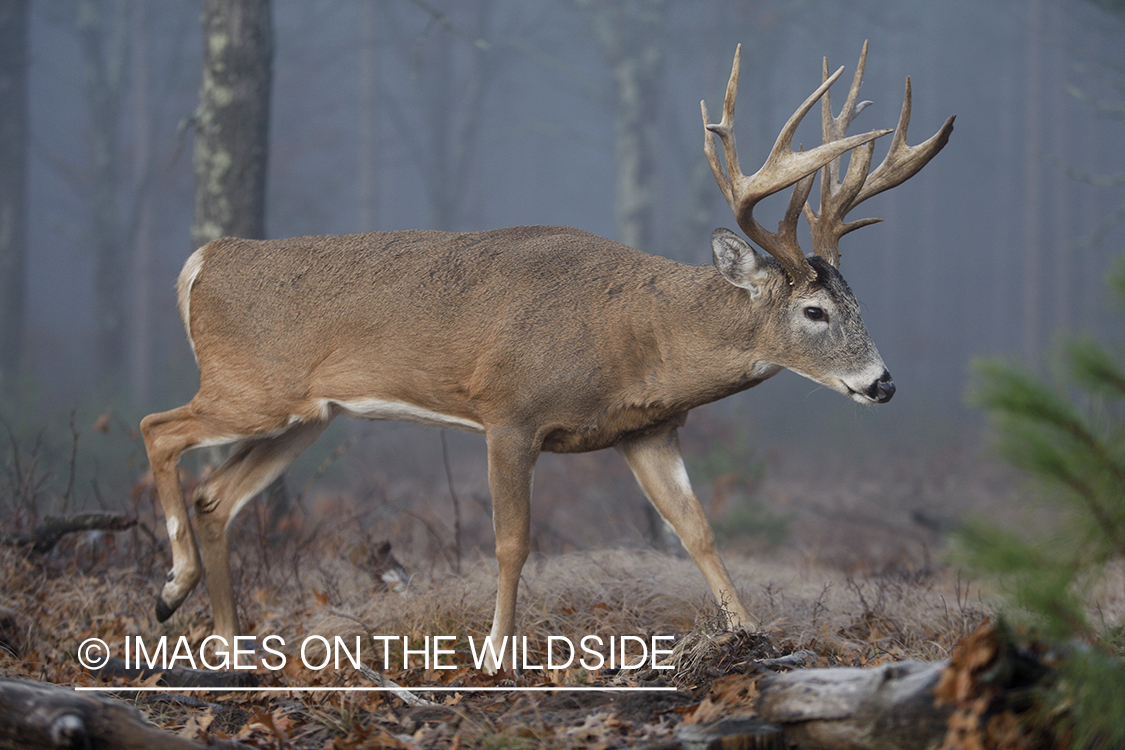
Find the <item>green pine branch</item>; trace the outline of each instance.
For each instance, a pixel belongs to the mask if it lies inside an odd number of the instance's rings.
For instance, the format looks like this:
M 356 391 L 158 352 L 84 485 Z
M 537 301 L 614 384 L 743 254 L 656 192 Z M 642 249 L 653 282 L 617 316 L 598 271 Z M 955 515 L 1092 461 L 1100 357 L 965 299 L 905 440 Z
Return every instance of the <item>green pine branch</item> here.
M 1119 747 L 1125 740 L 1125 665 L 1121 634 L 1125 625 L 1092 617 L 1101 607 L 1091 600 L 1093 589 L 1112 560 L 1125 560 L 1125 356 L 1088 336 L 1075 336 L 1063 346 L 1059 382 L 1050 385 L 1018 364 L 992 359 L 975 362 L 976 384 L 969 398 L 988 412 L 996 428 L 999 450 L 1010 463 L 1038 480 L 1037 495 L 1059 509 L 1062 522 L 1045 534 L 1018 534 L 983 523 L 969 524 L 960 536 L 970 567 L 998 576 L 1010 606 L 1006 616 L 1025 620 L 1034 630 L 1060 643 L 1072 644 L 1051 691 L 1044 695 L 1046 721 L 1060 729 L 1072 748 Z M 1109 286 L 1125 310 L 1125 256 L 1109 277 Z

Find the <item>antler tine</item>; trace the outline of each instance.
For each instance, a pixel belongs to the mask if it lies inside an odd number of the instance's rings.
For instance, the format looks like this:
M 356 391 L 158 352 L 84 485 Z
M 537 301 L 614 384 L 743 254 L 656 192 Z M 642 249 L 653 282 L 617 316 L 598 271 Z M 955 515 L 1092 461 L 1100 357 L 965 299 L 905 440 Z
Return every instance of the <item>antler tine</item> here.
M 743 231 L 783 266 L 792 285 L 802 284 L 811 279 L 814 273 L 796 239 L 796 223 L 813 181 L 804 179 L 847 151 L 869 142 L 892 131 L 878 130 L 825 143 L 809 151 L 793 152 L 792 139 L 802 119 L 844 71 L 842 67 L 829 77 L 806 99 L 785 124 L 763 166 L 749 178 L 740 171 L 733 128 L 740 62 L 741 44 L 736 51 L 724 102 L 722 120 L 715 125 L 710 122 L 705 102 L 701 102 L 705 133 L 704 150 L 716 180 Z M 753 207 L 763 198 L 786 188 L 798 182 L 785 217 L 776 233 L 764 229 L 753 217 Z M 719 162 L 712 134 L 719 137 L 723 144 L 726 169 Z
M 867 100 L 856 103 L 863 79 L 869 43 L 865 40 L 847 97 L 839 115 L 833 118 L 831 107 L 831 91 L 827 91 L 822 101 L 822 131 L 824 144 L 844 138 L 851 123 L 864 109 L 873 103 Z M 829 179 L 822 179 L 822 195 L 831 188 L 833 192 L 839 181 L 839 171 L 840 159 L 836 158 L 827 164 L 825 168 Z M 828 61 L 826 56 L 822 63 L 822 80 L 828 80 Z
M 904 182 L 922 169 L 947 143 L 954 127 L 955 115 L 949 117 L 935 135 L 920 144 L 912 147 L 907 145 L 906 141 L 912 106 L 911 101 L 912 93 L 910 76 L 906 76 L 904 100 L 899 121 L 892 139 L 890 150 L 882 162 L 868 177 L 853 206 L 879 193 L 892 188 Z
M 862 226 L 879 221 L 881 219 L 867 219 L 848 224 L 844 222 L 845 214 L 857 204 L 856 197 L 865 184 L 873 154 L 874 144 L 870 143 L 854 151 L 842 184 L 839 178 L 840 158 L 830 161 L 822 170 L 820 207 L 817 213 L 806 204 L 804 211 L 812 232 L 814 252 L 824 258 L 834 267 L 838 267 L 840 258 L 838 247 L 840 237 Z M 865 40 L 847 97 L 839 115 L 833 117 L 829 95 L 822 102 L 822 131 L 824 143 L 843 139 L 851 122 L 872 102 L 868 101 L 857 102 L 864 75 L 868 46 Z M 821 76 L 828 78 L 828 60 L 824 57 Z
M 826 165 L 822 175 L 821 204 L 816 213 L 806 204 L 805 213 L 812 231 L 814 251 L 834 266 L 840 262 L 839 241 L 841 237 L 863 226 L 881 221 L 878 217 L 846 222 L 845 215 L 869 197 L 899 185 L 922 169 L 948 142 L 955 117 L 950 117 L 936 135 L 915 147 L 908 146 L 906 140 L 911 111 L 911 84 L 908 76 L 902 111 L 889 151 L 881 164 L 868 175 L 874 144 L 854 151 L 844 181 L 839 183 L 838 160 Z M 833 119 L 827 97 L 822 112 L 824 141 L 842 139 L 851 120 L 870 102 L 855 104 L 868 48 L 865 41 L 849 97 L 839 116 Z M 827 60 L 823 68 L 827 76 Z

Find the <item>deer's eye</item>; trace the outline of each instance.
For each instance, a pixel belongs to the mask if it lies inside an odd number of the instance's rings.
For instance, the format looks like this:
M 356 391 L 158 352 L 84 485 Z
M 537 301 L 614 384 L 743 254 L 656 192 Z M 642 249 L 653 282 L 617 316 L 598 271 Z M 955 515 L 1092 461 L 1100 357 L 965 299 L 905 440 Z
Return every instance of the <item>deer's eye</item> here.
M 805 308 L 804 312 L 807 318 L 813 321 L 826 322 L 828 317 L 822 308 L 813 306 Z

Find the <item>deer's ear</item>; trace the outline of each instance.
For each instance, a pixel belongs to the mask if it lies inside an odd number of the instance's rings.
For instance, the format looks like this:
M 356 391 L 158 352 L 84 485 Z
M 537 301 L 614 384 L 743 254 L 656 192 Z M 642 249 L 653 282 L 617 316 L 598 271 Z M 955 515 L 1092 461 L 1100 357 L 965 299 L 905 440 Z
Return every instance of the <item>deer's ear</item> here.
M 754 250 L 751 245 L 729 230 L 718 227 L 711 236 L 714 264 L 727 281 L 736 286 L 749 290 L 755 299 L 760 293 L 769 276 L 767 261 Z

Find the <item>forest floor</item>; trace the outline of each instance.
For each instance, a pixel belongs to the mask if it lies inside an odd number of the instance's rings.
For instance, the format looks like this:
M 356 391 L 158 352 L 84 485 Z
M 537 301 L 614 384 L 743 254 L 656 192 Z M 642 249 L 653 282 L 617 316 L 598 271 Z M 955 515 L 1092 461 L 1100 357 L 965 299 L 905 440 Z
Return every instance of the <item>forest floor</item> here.
M 973 512 L 1008 520 L 1023 517 L 1013 476 L 969 451 L 952 449 L 899 458 L 881 472 L 847 462 L 813 473 L 779 455 L 751 492 L 780 531 L 773 541 L 724 533 L 737 518 L 720 508 L 722 475 L 706 490 L 729 568 L 747 607 L 761 621 L 757 632 L 724 636 L 724 614 L 711 600 L 701 575 L 690 560 L 631 541 L 623 547 L 540 551 L 528 560 L 521 583 L 518 619 L 519 658 L 527 667 L 490 676 L 473 666 L 473 653 L 491 624 L 496 565 L 484 542 L 454 556 L 395 538 L 394 551 L 411 580 L 397 591 L 386 589 L 372 529 L 346 523 L 315 527 L 257 514 L 258 523 L 240 523 L 234 554 L 243 630 L 279 651 L 254 672 L 258 686 L 289 689 L 269 692 L 177 690 L 114 693 L 160 728 L 197 740 L 229 737 L 254 747 L 301 748 L 575 747 L 658 746 L 684 725 L 706 722 L 750 706 L 755 660 L 806 650 L 814 654 L 812 666 L 867 666 L 904 659 L 940 660 L 991 613 L 988 597 L 951 562 L 947 533 Z M 160 688 L 159 676 L 104 678 L 79 664 L 79 645 L 99 637 L 118 658 L 139 636 L 150 650 L 165 635 L 170 657 L 186 635 L 178 667 L 190 666 L 210 628 L 209 602 L 204 585 L 164 625 L 151 614 L 169 559 L 155 511 L 146 499 L 134 503 L 140 524 L 128 532 L 71 535 L 46 554 L 0 546 L 0 676 L 62 685 Z M 603 658 L 627 635 L 628 668 L 599 666 L 594 656 L 555 669 L 586 636 Z M 366 675 L 349 664 L 319 666 L 337 635 L 347 645 L 362 641 Z M 373 688 L 380 674 L 426 703 L 410 706 L 392 692 L 361 690 L 310 691 L 297 688 Z M 632 669 L 640 643 L 671 651 Z

